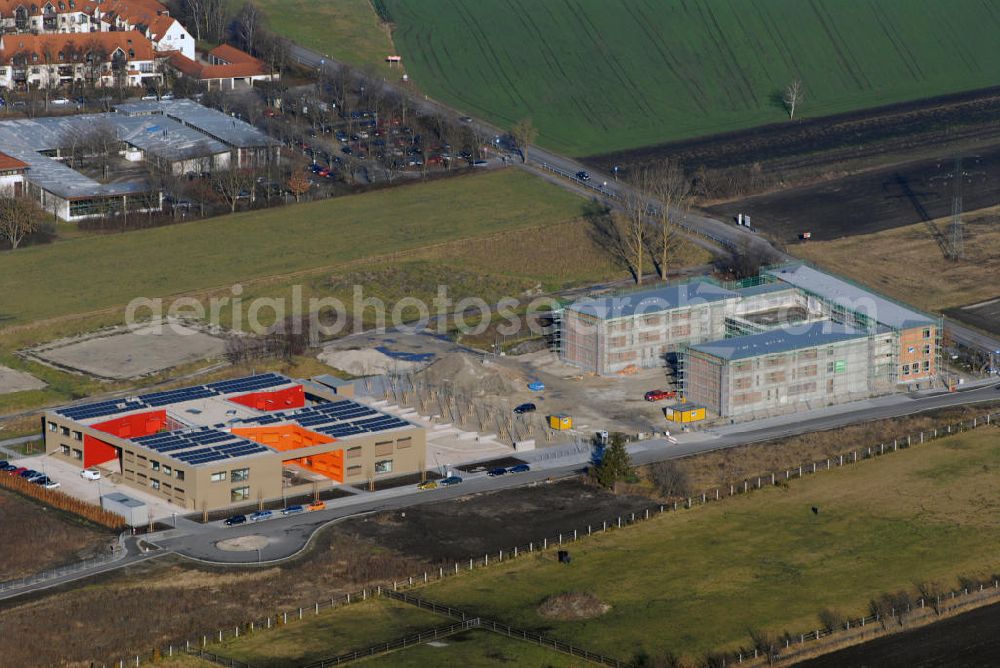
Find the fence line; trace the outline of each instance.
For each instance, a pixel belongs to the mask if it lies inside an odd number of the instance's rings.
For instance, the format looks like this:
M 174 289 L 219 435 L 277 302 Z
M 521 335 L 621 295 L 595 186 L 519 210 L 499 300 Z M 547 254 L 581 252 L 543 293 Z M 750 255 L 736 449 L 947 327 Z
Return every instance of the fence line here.
M 997 423 L 1000 416 L 998 412 L 912 434 L 873 446 L 849 451 L 843 454 L 791 468 L 745 479 L 741 485 L 731 484 L 729 490 L 718 488 L 669 503 L 660 504 L 586 526 L 510 548 L 472 558 L 404 579 L 382 584 L 334 599 L 315 602 L 312 606 L 299 608 L 217 630 L 211 634 L 205 634 L 194 642 L 188 641 L 183 649 L 204 648 L 211 642 L 219 642 L 283 625 L 307 615 L 384 595 L 392 596 L 409 589 L 522 556 L 565 546 L 587 535 L 617 530 L 664 513 L 685 509 L 760 489 L 767 485 L 779 485 L 788 480 L 870 459 L 936 439 Z M 465 612 L 425 601 L 427 608 L 465 622 Z M 757 650 L 733 653 L 737 664 L 753 660 Z M 830 633 L 820 630 L 802 634 L 802 642 L 823 638 Z M 121 665 L 139 665 L 140 656 Z M 170 646 L 167 651 L 172 654 L 177 648 Z M 153 655 L 162 655 L 158 649 Z
M 103 556 L 94 558 L 39 572 L 23 578 L 0 582 L 0 593 L 29 586 L 68 575 L 96 568 L 117 561 L 126 555 L 126 550 L 123 542 L 126 534 L 122 533 L 119 536 L 110 553 Z

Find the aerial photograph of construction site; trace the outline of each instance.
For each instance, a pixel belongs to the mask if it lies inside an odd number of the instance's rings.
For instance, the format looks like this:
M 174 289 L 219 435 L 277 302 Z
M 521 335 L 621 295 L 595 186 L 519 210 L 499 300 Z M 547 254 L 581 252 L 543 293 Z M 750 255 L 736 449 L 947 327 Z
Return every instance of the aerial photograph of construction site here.
M 0 0 L 0 668 L 439 666 L 912 668 L 1000 666 L 1000 256 L 1000 6 L 979 0 L 768 0 L 501 2 L 478 0 Z

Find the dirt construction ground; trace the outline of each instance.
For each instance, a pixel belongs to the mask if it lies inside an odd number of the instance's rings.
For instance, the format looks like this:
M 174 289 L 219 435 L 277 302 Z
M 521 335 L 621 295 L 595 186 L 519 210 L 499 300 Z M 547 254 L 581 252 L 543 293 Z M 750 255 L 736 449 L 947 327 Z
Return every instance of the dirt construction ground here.
M 446 563 L 481 556 L 488 553 L 557 537 L 559 533 L 571 534 L 574 529 L 585 530 L 588 524 L 597 525 L 652 506 L 653 501 L 641 496 L 616 496 L 605 490 L 587 485 L 578 478 L 524 488 L 472 495 L 457 500 L 423 505 L 347 521 L 331 528 L 335 535 L 355 536 L 421 560 Z
M 83 337 L 59 341 L 28 351 L 30 356 L 50 365 L 107 379 L 128 379 L 141 377 L 184 364 L 221 356 L 225 350 L 225 341 L 218 336 L 177 323 L 136 327 L 132 330 L 120 329 L 100 332 Z

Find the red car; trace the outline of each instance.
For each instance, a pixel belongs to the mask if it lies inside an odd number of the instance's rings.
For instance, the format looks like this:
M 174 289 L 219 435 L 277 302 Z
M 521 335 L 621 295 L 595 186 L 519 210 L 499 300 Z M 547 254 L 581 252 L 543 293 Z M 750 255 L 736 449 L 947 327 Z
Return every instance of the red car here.
M 24 472 L 28 470 L 26 467 L 19 467 L 8 471 L 8 474 L 14 476 L 19 476 Z
M 660 390 L 651 390 L 644 395 L 645 401 L 654 402 L 668 399 L 672 399 L 676 397 L 676 391 Z

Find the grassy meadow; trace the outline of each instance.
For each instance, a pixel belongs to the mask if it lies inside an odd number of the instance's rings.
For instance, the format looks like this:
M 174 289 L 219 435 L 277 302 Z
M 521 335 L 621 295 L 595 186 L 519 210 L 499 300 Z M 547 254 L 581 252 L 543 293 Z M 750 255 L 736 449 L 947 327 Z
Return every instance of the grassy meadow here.
M 1000 292 L 996 277 L 1000 275 L 1000 227 L 997 223 L 1000 207 L 965 214 L 965 258 L 957 262 L 946 259 L 924 223 L 901 227 L 872 234 L 851 236 L 840 239 L 805 243 L 788 248 L 791 253 L 923 309 L 937 311 L 995 298 Z M 951 219 L 937 219 L 934 224 L 946 233 Z
M 387 70 L 384 59 L 388 55 L 393 55 L 394 51 L 388 31 L 382 26 L 369 0 L 337 0 L 333 2 L 318 2 L 314 0 L 258 0 L 256 4 L 262 10 L 270 27 L 276 32 L 307 48 L 359 67 L 372 67 L 379 71 Z M 231 2 L 237 9 L 241 2 Z
M 883 592 L 914 591 L 917 584 L 934 582 L 953 588 L 959 576 L 990 575 L 999 567 L 1000 512 L 1000 437 L 993 427 L 944 439 L 783 486 L 679 514 L 668 514 L 625 530 L 593 536 L 570 546 L 572 565 L 559 565 L 553 552 L 515 560 L 420 589 L 422 597 L 522 627 L 546 630 L 547 635 L 625 660 L 642 651 L 654 655 L 670 652 L 696 658 L 710 651 L 749 643 L 748 629 L 796 633 L 816 627 L 818 614 L 824 607 L 852 617 L 867 614 L 867 602 Z M 537 607 L 549 595 L 574 591 L 590 592 L 612 607 L 602 617 L 582 621 L 563 621 L 541 617 Z
M 262 279 L 337 267 L 362 258 L 381 256 L 456 240 L 572 220 L 581 214 L 584 202 L 576 196 L 516 169 L 485 174 L 442 180 L 292 206 L 242 213 L 194 222 L 126 233 L 79 238 L 5 253 L 0 268 L 0 284 L 20 287 L 7 293 L 0 305 L 0 327 L 121 306 L 136 297 L 157 297 L 250 283 Z
M 974 0 L 883 0 L 875 3 L 861 0 L 764 0 L 752 3 L 741 0 L 629 0 L 619 3 L 597 0 L 541 1 L 461 0 L 383 0 L 394 25 L 393 39 L 414 85 L 463 112 L 484 117 L 505 128 L 528 116 L 540 130 L 538 144 L 573 155 L 596 154 L 787 120 L 780 93 L 791 80 L 801 78 L 806 94 L 796 116 L 818 116 L 1000 84 L 1000 60 L 995 55 L 1000 42 L 1000 12 L 995 5 Z
M 387 599 L 378 599 L 322 612 L 317 616 L 310 616 L 277 629 L 266 630 L 244 638 L 229 641 L 210 649 L 213 653 L 248 663 L 256 668 L 292 668 L 310 663 L 428 629 L 449 624 L 450 620 L 412 606 Z

